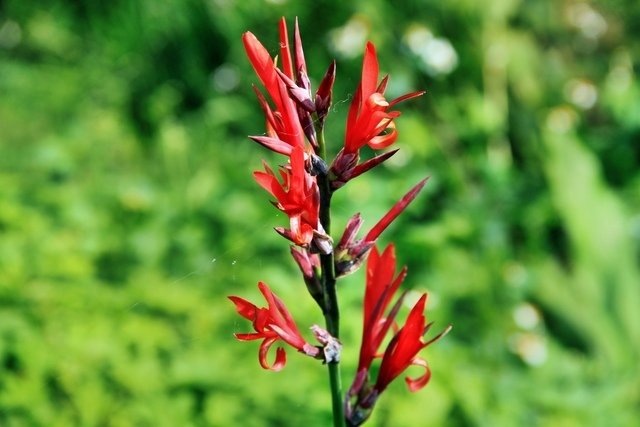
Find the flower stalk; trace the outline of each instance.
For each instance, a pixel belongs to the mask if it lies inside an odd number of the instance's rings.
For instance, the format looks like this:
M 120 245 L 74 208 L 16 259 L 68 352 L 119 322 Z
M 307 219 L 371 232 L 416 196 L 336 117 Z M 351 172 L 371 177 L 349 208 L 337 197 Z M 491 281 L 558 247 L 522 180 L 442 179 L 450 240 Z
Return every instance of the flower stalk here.
M 291 243 L 290 252 L 301 273 L 306 289 L 322 311 L 326 329 L 314 325 L 310 328 L 319 345 L 312 345 L 304 338 L 286 304 L 262 281 L 258 286 L 267 303 L 267 307 L 259 307 L 238 296 L 229 296 L 241 316 L 252 322 L 254 332 L 235 334 L 240 341 L 262 340 L 258 354 L 259 363 L 265 369 L 279 372 L 286 364 L 286 345 L 327 365 L 332 405 L 334 427 L 358 426 L 368 419 L 383 391 L 410 366 L 420 366 L 425 373 L 417 379 L 405 378 L 410 391 L 417 391 L 426 385 L 431 375 L 430 367 L 418 353 L 445 334 L 448 329 L 428 341 L 423 338 L 432 323 L 426 324 L 426 292 L 415 305 L 401 329 L 396 322 L 404 301 L 404 292 L 390 304 L 406 274 L 406 267 L 396 275 L 395 249 L 392 244 L 380 254 L 376 247 L 377 239 L 417 196 L 426 182 L 426 178 L 415 185 L 360 240 L 356 236 L 364 221 L 358 212 L 349 220 L 339 242 L 335 245 L 331 235 L 331 203 L 333 194 L 351 180 L 370 171 L 394 155 L 397 149 L 380 153 L 360 163 L 360 149 L 366 145 L 377 151 L 394 144 L 398 134 L 395 122 L 401 113 L 391 109 L 398 103 L 422 95 L 422 91 L 410 93 L 389 101 L 384 98 L 388 75 L 379 80 L 379 68 L 375 46 L 370 42 L 366 44 L 361 78 L 348 113 L 344 142 L 334 159 L 330 159 L 323 129 L 331 107 L 332 91 L 336 75 L 336 61 L 330 64 L 315 93 L 311 90 L 297 19 L 294 28 L 293 47 L 290 42 L 284 17 L 279 23 L 281 66 L 252 33 L 242 35 L 247 55 L 266 93 L 254 87 L 266 124 L 266 134 L 249 137 L 267 149 L 284 156 L 286 160 L 276 171 L 264 162 L 264 171 L 253 172 L 255 181 L 275 199 L 272 204 L 289 218 L 288 228 L 278 225 L 274 230 Z M 342 390 L 340 364 L 342 345 L 340 341 L 340 318 L 337 283 L 340 278 L 357 270 L 368 260 L 363 306 L 363 331 L 358 368 L 353 382 L 345 395 Z M 376 381 L 372 377 L 371 366 L 381 358 Z M 268 353 L 273 344 L 278 344 L 273 363 L 269 362 Z M 389 341 L 385 351 L 381 343 Z
M 323 313 L 327 330 L 334 338 L 339 339 L 340 333 L 340 317 L 336 287 L 334 251 L 330 253 L 320 255 L 321 265 L 321 283 L 324 299 Z M 345 420 L 343 412 L 343 402 L 339 360 L 327 364 L 331 391 L 334 427 L 343 427 Z M 317 177 L 320 196 L 320 222 L 326 233 L 330 235 L 331 223 L 331 203 L 332 191 L 328 174 L 322 174 Z M 326 146 L 323 129 L 320 124 L 316 129 L 320 157 L 324 160 L 326 159 Z

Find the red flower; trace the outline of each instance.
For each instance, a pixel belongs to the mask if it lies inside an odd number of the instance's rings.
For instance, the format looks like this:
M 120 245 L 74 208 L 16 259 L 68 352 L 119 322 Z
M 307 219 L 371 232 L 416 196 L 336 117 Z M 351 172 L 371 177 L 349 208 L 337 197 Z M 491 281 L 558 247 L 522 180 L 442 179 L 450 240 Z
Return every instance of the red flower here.
M 403 298 L 402 296 L 385 318 L 385 313 L 390 302 L 406 275 L 406 266 L 394 277 L 396 266 L 395 247 L 391 243 L 380 256 L 376 246 L 372 249 L 367 262 L 365 298 L 364 302 L 363 331 L 359 362 L 357 372 L 364 370 L 368 371 L 374 358 L 379 357 L 378 350 L 387 333 L 393 324 L 394 320 Z
M 259 361 L 262 368 L 277 371 L 281 370 L 286 365 L 286 353 L 282 347 L 277 347 L 275 362 L 270 366 L 267 360 L 267 354 L 271 346 L 280 339 L 304 354 L 313 357 L 322 357 L 320 348 L 313 346 L 305 341 L 301 335 L 295 322 L 281 299 L 276 296 L 265 283 L 259 282 L 258 286 L 268 304 L 267 308 L 260 308 L 245 299 L 235 296 L 229 296 L 230 300 L 236 305 L 236 309 L 239 314 L 253 323 L 255 333 L 235 333 L 237 339 L 243 341 L 263 339 L 259 351 Z
M 380 256 L 375 246 L 371 251 L 367 264 L 366 287 L 364 301 L 363 331 L 359 362 L 356 376 L 345 398 L 345 413 L 350 425 L 355 426 L 362 424 L 370 415 L 379 396 L 393 380 L 411 365 L 421 366 L 426 369 L 425 374 L 416 379 L 405 378 L 411 392 L 415 392 L 427 384 L 431 375 L 426 361 L 418 356 L 419 351 L 436 341 L 449 331 L 450 326 L 434 338 L 425 342 L 423 337 L 432 325 L 425 325 L 426 320 L 424 315 L 427 293 L 423 295 L 413 307 L 403 327 L 397 331 L 395 319 L 405 296 L 401 295 L 391 309 L 386 313 L 392 299 L 406 275 L 406 266 L 395 276 L 396 262 L 394 245 L 389 245 Z M 383 357 L 376 382 L 372 385 L 369 373 L 373 359 Z M 382 355 L 379 352 L 380 346 L 390 330 L 394 330 L 395 334 Z
M 426 92 L 422 91 L 414 92 L 404 95 L 389 102 L 385 99 L 384 94 L 388 79 L 386 75 L 378 85 L 379 67 L 374 43 L 368 42 L 365 51 L 363 62 L 361 82 L 355 94 L 349 110 L 346 131 L 344 153 L 355 153 L 366 144 L 373 149 L 380 149 L 388 147 L 396 140 L 397 134 L 393 120 L 399 116 L 401 112 L 387 111 L 399 102 L 419 96 Z
M 427 384 L 431 376 L 431 372 L 426 361 L 418 356 L 419 352 L 449 332 L 451 325 L 435 337 L 427 341 L 423 338 L 433 323 L 426 324 L 426 319 L 424 312 L 427 298 L 427 294 L 423 294 L 411 311 L 404 325 L 395 335 L 389 344 L 383 356 L 379 373 L 374 389 L 377 394 L 382 393 L 391 382 L 410 366 L 414 365 L 425 368 L 425 373 L 417 379 L 404 378 L 410 391 L 414 392 L 419 390 Z
M 286 23 L 284 16 L 279 23 L 281 70 L 275 65 L 276 59 L 271 57 L 268 52 L 252 33 L 248 32 L 243 35 L 243 41 L 249 60 L 268 93 L 276 109 L 272 108 L 260 91 L 254 88 L 267 122 L 267 136 L 251 136 L 253 140 L 278 153 L 290 155 L 291 149 L 296 146 L 305 147 L 304 137 L 306 136 L 314 148 L 317 148 L 316 133 L 313 119 L 311 113 L 316 113 L 317 126 L 322 127 L 331 102 L 331 93 L 335 76 L 335 61 L 331 64 L 321 82 L 314 98 L 312 98 L 310 82 L 307 71 L 297 18 L 295 22 L 293 48 L 294 56 L 291 52 Z
M 280 169 L 280 175 L 284 182 L 280 183 L 274 172 L 265 163 L 265 172 L 258 171 L 254 172 L 254 178 L 261 186 L 277 199 L 276 207 L 285 213 L 290 219 L 290 229 L 276 228 L 279 233 L 296 244 L 304 247 L 308 246 L 315 237 L 324 235 L 319 219 L 319 193 L 316 181 L 305 169 L 305 154 L 301 147 L 297 146 L 292 149 L 289 164 Z
M 273 102 L 275 109 L 271 107 L 259 91 L 255 89 L 260 103 L 265 115 L 267 123 L 267 136 L 256 136 L 251 138 L 270 149 L 279 153 L 289 155 L 293 147 L 305 147 L 304 135 L 296 105 L 289 95 L 287 87 L 276 71 L 275 61 L 265 48 L 251 32 L 245 32 L 242 37 L 247 55 L 255 71 Z M 289 50 L 288 37 L 284 17 L 280 23 L 280 35 L 281 57 L 285 76 L 293 78 L 291 58 Z
M 368 41 L 364 55 L 361 82 L 356 91 L 350 107 L 347 120 L 344 147 L 337 155 L 332 165 L 331 170 L 333 174 L 332 187 L 337 190 L 347 182 L 378 165 L 392 156 L 397 150 L 381 154 L 359 165 L 359 151 L 364 145 L 368 145 L 373 149 L 382 149 L 391 145 L 397 138 L 394 121 L 401 113 L 397 111 L 388 111 L 398 103 L 422 95 L 424 91 L 413 92 L 389 101 L 385 99 L 384 94 L 388 80 L 386 75 L 378 85 L 379 67 L 375 47 L 372 43 Z

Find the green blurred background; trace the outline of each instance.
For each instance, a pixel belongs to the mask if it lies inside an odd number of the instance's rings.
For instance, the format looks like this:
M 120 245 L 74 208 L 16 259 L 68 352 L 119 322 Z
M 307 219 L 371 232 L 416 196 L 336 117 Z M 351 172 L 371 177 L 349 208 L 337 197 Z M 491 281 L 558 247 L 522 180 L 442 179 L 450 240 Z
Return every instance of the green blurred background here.
M 635 426 L 640 418 L 640 80 L 640 3 L 635 0 L 588 2 L 569 0 L 405 1 L 123 0 L 107 2 L 84 0 L 0 0 L 0 426 L 325 426 L 331 421 L 325 368 L 292 353 L 284 372 L 264 372 L 257 363 L 257 343 L 238 343 L 231 333 L 251 330 L 226 298 L 230 293 L 258 301 L 257 280 L 265 280 L 290 305 L 302 329 L 323 319 L 306 293 L 284 242 L 271 228 L 287 223 L 250 177 L 264 157 L 273 164 L 283 160 L 246 139 L 246 135 L 263 133 L 264 123 L 250 86 L 257 81 L 244 55 L 240 35 L 250 29 L 276 54 L 278 18 L 299 16 L 310 74 L 316 85 L 332 57 L 339 63 L 328 136 L 334 154 L 339 148 L 350 98 L 357 85 L 363 45 L 368 38 L 377 44 L 383 71 L 391 73 L 390 97 L 425 88 L 428 95 L 403 105 L 397 154 L 387 165 L 351 183 L 335 195 L 334 239 L 351 214 L 360 210 L 370 227 L 400 195 L 425 175 L 432 176 L 423 194 L 380 240 L 397 244 L 398 259 L 410 267 L 405 287 L 430 292 L 430 317 L 439 329 L 453 322 L 453 333 L 425 352 L 435 374 L 428 388 L 411 395 L 400 379 L 382 396 L 369 426 Z M 363 271 L 340 283 L 344 347 L 343 382 L 351 383 L 359 346 Z

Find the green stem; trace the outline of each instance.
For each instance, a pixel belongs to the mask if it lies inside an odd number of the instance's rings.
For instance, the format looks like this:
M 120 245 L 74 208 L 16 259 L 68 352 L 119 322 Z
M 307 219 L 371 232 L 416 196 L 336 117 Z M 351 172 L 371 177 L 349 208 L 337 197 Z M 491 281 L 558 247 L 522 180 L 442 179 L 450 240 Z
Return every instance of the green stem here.
M 334 268 L 334 254 L 321 254 L 321 279 L 324 301 L 323 312 L 327 330 L 334 338 L 339 339 L 339 310 L 336 289 L 336 280 Z M 345 422 L 343 408 L 341 379 L 339 362 L 331 362 L 327 364 L 328 368 L 332 401 L 334 427 L 345 427 Z M 326 233 L 330 235 L 330 209 L 332 192 L 328 176 L 321 174 L 318 178 L 318 183 L 320 194 L 320 221 Z M 317 129 L 317 134 L 320 158 L 326 160 L 326 146 L 322 129 Z

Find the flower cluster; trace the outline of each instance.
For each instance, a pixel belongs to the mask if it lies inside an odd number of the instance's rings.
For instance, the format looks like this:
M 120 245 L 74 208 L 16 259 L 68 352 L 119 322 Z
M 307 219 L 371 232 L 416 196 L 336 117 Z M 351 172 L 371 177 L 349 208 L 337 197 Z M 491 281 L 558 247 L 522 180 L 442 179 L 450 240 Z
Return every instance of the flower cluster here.
M 426 361 L 418 356 L 419 351 L 436 341 L 449 331 L 450 326 L 433 338 L 427 341 L 423 338 L 432 325 L 427 323 L 424 314 L 428 294 L 423 294 L 411 310 L 404 325 L 398 331 L 395 319 L 406 296 L 403 292 L 389 311 L 388 307 L 406 275 L 406 266 L 394 278 L 396 267 L 395 247 L 390 245 L 380 254 L 374 246 L 369 256 L 366 271 L 366 283 L 363 316 L 363 330 L 359 361 L 355 380 L 348 391 L 345 401 L 345 416 L 351 426 L 358 426 L 368 418 L 378 397 L 392 381 L 411 365 L 420 366 L 425 369 L 425 373 L 417 379 L 405 378 L 409 389 L 413 392 L 422 389 L 430 380 L 430 370 Z M 376 382 L 371 383 L 369 372 L 374 359 L 382 357 Z M 390 331 L 395 329 L 396 331 L 383 354 L 379 353 L 380 347 Z
M 406 378 L 410 391 L 416 391 L 427 385 L 431 371 L 418 353 L 447 332 L 449 328 L 430 340 L 423 339 L 432 324 L 426 324 L 425 314 L 427 295 L 423 294 L 411 309 L 403 326 L 399 327 L 396 320 L 405 299 L 404 292 L 391 304 L 406 274 L 406 267 L 396 275 L 395 247 L 391 244 L 380 254 L 375 245 L 379 236 L 414 200 L 426 183 L 426 178 L 415 185 L 361 238 L 356 237 L 364 221 L 358 212 L 348 222 L 337 245 L 330 236 L 330 201 L 334 192 L 355 178 L 381 164 L 398 151 L 383 152 L 361 163 L 360 150 L 366 145 L 375 150 L 385 149 L 396 141 L 398 133 L 395 122 L 401 113 L 392 109 L 400 102 L 422 95 L 423 91 L 413 92 L 389 101 L 385 98 L 388 75 L 379 80 L 379 66 L 375 47 L 370 41 L 365 48 L 361 78 L 349 109 L 343 146 L 331 163 L 327 160 L 324 127 L 330 109 L 336 72 L 335 61 L 330 64 L 314 93 L 309 79 L 297 19 L 291 46 L 284 17 L 279 24 L 280 43 L 279 56 L 273 57 L 251 32 L 244 33 L 242 40 L 250 62 L 264 89 L 254 88 L 266 122 L 265 134 L 249 138 L 286 158 L 276 172 L 264 161 L 264 171 L 253 172 L 256 182 L 274 198 L 273 205 L 288 217 L 288 227 L 279 226 L 274 229 L 292 243 L 291 253 L 302 274 L 307 290 L 320 307 L 325 318 L 327 331 L 315 325 L 311 328 L 319 345 L 308 344 L 285 305 L 262 281 L 258 286 L 268 305 L 261 308 L 238 296 L 230 296 L 239 314 L 251 322 L 255 332 L 235 334 L 239 340 L 262 340 L 259 350 L 259 362 L 263 368 L 278 371 L 287 363 L 284 347 L 277 347 L 274 363 L 270 364 L 267 355 L 274 343 L 281 342 L 304 354 L 334 367 L 329 370 L 335 425 L 358 426 L 368 418 L 379 396 L 395 378 L 412 365 L 422 366 L 426 372 L 417 379 Z M 339 374 L 335 368 L 340 361 L 339 318 L 336 283 L 339 278 L 357 270 L 367 260 L 363 312 L 363 330 L 358 367 L 354 380 L 345 397 L 341 397 Z M 376 380 L 371 379 L 371 365 L 381 357 Z

